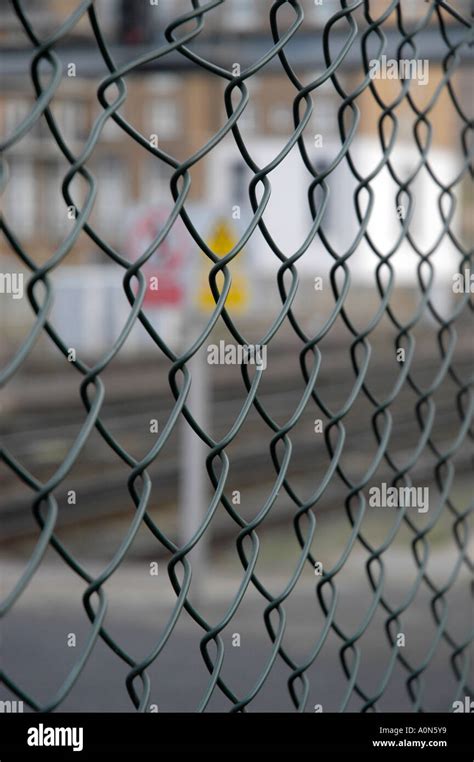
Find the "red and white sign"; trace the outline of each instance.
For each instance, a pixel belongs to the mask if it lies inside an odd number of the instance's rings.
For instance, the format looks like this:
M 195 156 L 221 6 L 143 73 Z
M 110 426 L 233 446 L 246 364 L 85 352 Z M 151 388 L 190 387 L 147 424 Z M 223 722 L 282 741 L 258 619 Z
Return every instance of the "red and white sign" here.
M 147 289 L 144 300 L 144 304 L 150 307 L 181 305 L 184 299 L 185 291 L 184 275 L 186 252 L 189 248 L 189 236 L 182 220 L 178 217 L 163 241 L 141 269 L 147 280 Z M 135 261 L 141 257 L 151 244 L 159 235 L 168 221 L 172 208 L 162 204 L 144 208 L 134 213 L 127 227 L 126 249 L 129 257 Z

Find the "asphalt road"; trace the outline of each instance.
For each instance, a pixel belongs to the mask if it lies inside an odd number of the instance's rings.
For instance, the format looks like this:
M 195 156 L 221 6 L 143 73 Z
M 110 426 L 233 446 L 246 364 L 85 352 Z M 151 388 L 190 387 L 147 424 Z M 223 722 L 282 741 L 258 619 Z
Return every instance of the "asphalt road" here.
M 2 662 L 7 673 L 42 702 L 49 700 L 59 688 L 78 656 L 88 629 L 88 621 L 81 604 L 82 583 L 55 562 L 47 564 L 5 619 L 2 629 Z M 168 620 L 173 600 L 166 572 L 152 578 L 142 564 L 135 564 L 116 574 L 108 589 L 109 607 L 106 620 L 110 633 L 136 658 L 142 657 L 153 647 Z M 209 676 L 198 648 L 203 631 L 184 613 L 159 659 L 148 670 L 152 685 L 150 703 L 157 704 L 160 711 L 195 711 L 205 691 Z M 250 593 L 231 624 L 223 633 L 225 656 L 222 674 L 238 696 L 243 697 L 257 681 L 270 655 L 269 639 L 262 617 L 265 603 L 257 593 Z M 124 683 L 129 668 L 103 642 L 98 641 L 85 667 L 70 693 L 61 705 L 61 711 L 129 711 L 133 708 Z M 324 711 L 339 711 L 348 685 L 339 656 L 341 641 L 331 632 L 314 664 L 308 671 L 310 686 L 307 711 L 314 711 L 315 704 L 322 704 Z M 287 628 L 285 639 L 293 656 L 302 661 L 320 634 L 324 619 L 314 593 L 314 579 L 304 578 L 287 604 Z M 360 642 L 359 682 L 369 693 L 376 689 L 388 666 L 390 653 L 383 627 L 386 616 L 382 612 L 375 616 L 369 629 Z M 424 675 L 424 710 L 429 711 L 449 711 L 456 692 L 456 684 L 450 662 L 451 650 L 441 642 Z M 419 594 L 403 618 L 406 645 L 404 654 L 417 665 L 423 661 L 436 634 L 429 608 L 430 597 L 426 590 Z M 353 571 L 341 584 L 336 619 L 352 633 L 372 598 L 363 567 L 357 560 Z M 287 687 L 288 669 L 279 658 L 250 707 L 250 711 L 292 711 Z M 226 575 L 222 570 L 207 580 L 200 606 L 210 622 L 218 622 L 238 587 L 239 577 Z M 466 576 L 448 593 L 450 629 L 459 636 L 468 632 L 473 609 Z M 411 707 L 406 687 L 407 671 L 396 665 L 378 709 L 385 711 L 409 711 Z M 414 580 L 408 557 L 399 559 L 400 572 L 390 590 L 391 600 L 401 600 Z M 217 689 L 208 706 L 209 711 L 227 711 L 231 704 Z M 7 589 L 21 568 L 16 561 L 6 565 L 5 583 Z M 359 712 L 362 702 L 354 696 L 346 709 Z M 275 591 L 283 589 L 286 579 L 276 577 L 272 580 Z M 76 648 L 66 645 L 71 632 L 76 636 Z M 240 647 L 232 646 L 232 635 L 240 634 Z M 12 698 L 3 686 L 1 698 Z

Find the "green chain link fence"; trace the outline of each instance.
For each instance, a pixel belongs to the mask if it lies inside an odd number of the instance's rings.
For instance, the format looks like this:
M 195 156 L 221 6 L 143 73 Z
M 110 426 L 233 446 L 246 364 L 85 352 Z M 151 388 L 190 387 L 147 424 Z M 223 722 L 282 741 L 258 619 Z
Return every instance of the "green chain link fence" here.
M 468 520 L 473 507 L 459 507 L 453 494 L 456 456 L 469 446 L 473 404 L 471 380 L 454 360 L 459 330 L 471 307 L 468 290 L 459 297 L 448 317 L 441 315 L 433 298 L 433 256 L 448 239 L 458 253 L 458 270 L 462 275 L 471 258 L 453 223 L 459 185 L 473 175 L 468 155 L 472 128 L 452 81 L 472 41 L 470 19 L 453 2 L 425 2 L 416 24 L 406 22 L 401 1 L 393 0 L 380 9 L 369 0 L 343 1 L 326 22 L 322 35 L 324 66 L 316 80 L 302 82 L 292 65 L 287 46 L 296 41 L 305 16 L 298 0 L 278 0 L 269 5 L 268 25 L 274 42 L 262 56 L 238 74 L 198 54 L 194 45 L 223 1 L 189 2 L 189 10 L 165 27 L 166 43 L 143 54 L 118 65 L 104 37 L 92 0 L 83 0 L 63 24 L 41 39 L 20 0 L 12 0 L 12 8 L 31 45 L 31 80 L 36 100 L 29 114 L 3 142 L 2 187 L 9 182 L 8 153 L 41 119 L 70 166 L 61 184 L 65 205 L 76 206 L 70 187 L 77 175 L 87 184 L 86 197 L 67 236 L 43 265 L 26 251 L 6 218 L 1 224 L 10 248 L 31 273 L 26 295 L 36 318 L 30 332 L 0 374 L 2 385 L 11 385 L 41 336 L 46 333 L 68 364 L 69 345 L 49 319 L 55 296 L 52 277 L 84 234 L 123 272 L 123 288 L 130 306 L 128 319 L 110 349 L 91 367 L 78 357 L 72 362 L 79 377 L 84 420 L 64 462 L 46 482 L 39 481 L 6 446 L 1 452 L 4 463 L 31 492 L 31 509 L 39 528 L 35 547 L 21 576 L 2 602 L 2 615 L 9 614 L 37 572 L 50 547 L 87 584 L 82 603 L 91 624 L 85 644 L 61 687 L 42 704 L 6 671 L 2 678 L 8 690 L 34 710 L 56 710 L 73 688 L 100 639 L 128 666 L 126 685 L 132 704 L 139 712 L 148 710 L 152 688 L 148 670 L 161 656 L 179 621 L 188 614 L 201 630 L 200 651 L 210 677 L 197 709 L 204 712 L 215 692 L 224 694 L 232 711 L 244 711 L 252 703 L 279 660 L 287 666 L 290 698 L 297 712 L 311 709 L 310 668 L 324 657 L 324 644 L 331 633 L 340 640 L 340 659 L 346 682 L 339 708 L 343 712 L 355 694 L 363 711 L 375 710 L 396 668 L 402 667 L 413 711 L 422 711 L 426 701 L 422 679 L 441 643 L 448 649 L 457 687 L 452 700 L 469 694 L 471 631 L 460 633 L 448 623 L 450 592 L 463 571 L 473 575 L 468 551 Z M 304 383 L 301 400 L 284 423 L 271 415 L 259 391 L 264 370 L 240 366 L 247 398 L 229 432 L 216 440 L 194 418 L 187 403 L 192 377 L 188 364 L 222 321 L 238 345 L 249 344 L 226 302 L 231 286 L 230 266 L 258 230 L 278 261 L 279 312 L 259 342 L 270 349 L 282 326 L 290 326 L 300 344 L 298 372 Z M 174 205 L 166 225 L 139 258 L 132 263 L 97 232 L 89 221 L 100 180 L 87 167 L 107 120 L 114 120 L 125 141 L 135 141 L 153 162 L 172 168 L 170 187 Z M 147 64 L 166 61 L 171 54 L 186 59 L 187 70 L 203 72 L 225 84 L 226 123 L 193 155 L 181 162 L 154 145 L 122 117 L 121 108 L 127 99 L 126 78 Z M 128 491 L 135 508 L 133 519 L 116 553 L 99 575 L 91 575 L 58 537 L 55 529 L 61 509 L 54 494 L 65 481 L 94 429 L 129 469 Z M 212 265 L 208 279 L 216 305 L 199 337 L 179 355 L 173 352 L 147 317 L 143 304 L 147 285 L 143 269 L 179 219 Z M 146 455 L 137 460 L 110 431 L 101 414 L 106 392 L 102 375 L 118 355 L 139 321 L 169 364 L 169 391 L 174 400 L 170 415 Z M 171 555 L 167 571 L 175 596 L 175 606 L 154 647 L 141 659 L 127 652 L 107 629 L 105 584 L 122 564 L 139 530 L 145 525 L 157 543 Z M 207 447 L 206 467 L 213 493 L 200 527 L 185 545 L 177 544 L 147 512 L 153 483 L 149 471 L 183 417 Z M 187 211 L 192 172 L 226 137 L 233 137 L 243 164 L 253 175 L 247 192 L 253 213 L 238 243 L 223 257 L 214 254 Z M 56 48 L 84 16 L 109 73 L 96 91 L 102 110 L 78 155 L 71 150 L 50 110 L 64 73 Z M 287 622 L 285 606 L 308 565 L 312 571 L 319 564 L 312 547 L 327 488 L 337 480 L 343 484 L 347 534 L 337 562 L 314 579 L 307 606 L 318 606 L 324 621 L 304 659 L 295 659 L 285 637 Z M 193 549 L 206 535 L 217 512 L 226 511 L 238 531 L 235 545 L 241 564 L 241 582 L 219 621 L 208 621 L 190 597 Z M 249 99 L 248 81 L 271 65 L 281 66 L 294 90 L 293 112 L 294 128 L 281 151 L 265 166 L 256 165 L 239 126 Z M 229 449 L 254 408 L 271 434 L 270 453 L 275 472 L 273 487 L 252 520 L 245 519 L 228 495 Z M 418 59 L 417 41 L 433 26 L 442 49 L 442 76 L 423 109 L 415 102 L 410 79 L 402 81 L 397 99 L 386 104 L 370 71 L 370 62 L 386 52 L 387 20 L 396 13 L 397 59 Z M 225 655 L 223 634 L 251 587 L 266 603 L 264 622 L 270 645 L 269 655 L 250 691 L 240 696 L 223 670 Z M 381 542 L 376 543 L 364 529 L 369 510 L 366 490 L 382 462 L 390 469 L 392 488 L 412 487 L 412 473 L 428 452 L 438 495 L 422 525 L 401 507 Z M 265 222 L 265 210 L 272 192 L 271 174 L 296 149 L 310 177 L 307 194 L 312 223 L 305 239 L 292 253 L 284 252 Z M 285 587 L 275 596 L 258 577 L 259 532 L 270 518 L 282 490 L 293 503 L 293 530 L 300 547 L 299 559 Z M 304 332 L 293 307 L 299 284 L 299 263 L 317 238 L 333 260 L 329 278 L 334 301 L 321 329 L 312 335 Z M 322 475 L 317 471 L 310 495 L 303 500 L 291 479 L 292 433 L 309 405 L 325 420 L 324 438 L 329 464 Z M 352 200 L 358 221 L 358 233 L 344 252 L 334 248 L 323 224 L 332 175 L 341 163 L 347 164 L 357 184 Z M 346 400 L 337 410 L 323 399 L 317 380 L 325 357 L 324 339 L 332 334 L 336 319 L 343 322 L 351 337 L 349 352 L 354 377 Z M 338 98 L 339 151 L 328 166 L 316 168 L 304 135 L 320 88 L 329 82 Z M 459 118 L 459 131 L 451 139 L 462 160 L 461 170 L 449 183 L 431 166 L 432 111 L 441 95 L 447 96 Z M 365 575 L 372 591 L 371 603 L 352 632 L 340 622 L 338 578 L 357 545 L 365 551 Z M 359 329 L 346 303 L 351 289 L 351 258 L 364 241 L 377 259 L 372 281 L 379 305 L 364 330 Z M 372 411 L 367 424 L 377 448 L 366 471 L 356 478 L 342 465 L 347 419 L 356 400 L 364 396 Z M 396 205 L 405 205 L 396 241 L 385 252 L 370 235 L 375 179 L 386 170 L 397 185 Z M 365 92 L 379 106 L 378 130 L 381 158 L 371 174 L 362 175 L 351 151 L 361 116 L 356 100 Z M 406 351 L 389 393 L 382 397 L 370 384 L 371 336 L 383 320 L 395 329 L 394 347 L 384 346 L 384 352 Z M 433 625 L 422 659 L 411 660 L 397 641 L 405 616 L 422 588 L 428 591 Z M 384 615 L 388 661 L 376 690 L 368 690 L 360 677 L 361 641 L 376 614 Z M 398 605 L 387 595 L 384 557 L 402 526 L 409 531 L 414 574 Z M 406 323 L 400 321 L 391 303 L 396 273 L 391 261 L 406 242 L 416 263 L 417 309 Z M 413 187 L 423 171 L 437 190 L 438 206 L 429 212 L 442 229 L 430 249 L 421 249 L 410 226 L 416 218 Z M 411 390 L 419 436 L 403 460 L 392 447 L 393 405 L 405 389 Z M 457 555 L 441 585 L 428 570 L 431 539 L 438 523 L 447 518 Z M 398 111 L 403 104 L 413 117 L 412 140 L 418 152 L 418 162 L 406 179 L 399 178 L 392 156 L 400 125 Z M 438 345 L 439 366 L 427 386 L 420 385 L 413 371 L 416 329 L 422 322 Z M 435 435 L 438 416 L 436 395 L 448 378 L 455 410 L 451 422 L 456 434 L 444 448 Z M 340 71 L 348 54 L 356 57 L 365 73 L 353 91 L 345 91 Z M 331 40 L 336 29 L 345 31 L 336 55 Z M 281 11 L 291 12 L 291 21 L 280 27 Z

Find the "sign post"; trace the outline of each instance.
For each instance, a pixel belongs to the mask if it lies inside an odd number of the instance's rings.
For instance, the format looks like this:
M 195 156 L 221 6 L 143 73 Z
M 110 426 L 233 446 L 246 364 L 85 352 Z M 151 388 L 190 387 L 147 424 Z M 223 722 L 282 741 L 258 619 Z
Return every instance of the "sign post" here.
M 180 481 L 179 535 L 181 545 L 185 545 L 198 530 L 204 519 L 208 506 L 208 488 L 209 480 L 205 464 L 205 460 L 208 453 L 206 445 L 192 429 L 184 418 L 182 426 Z M 191 375 L 191 382 L 186 405 L 199 424 L 206 426 L 210 410 L 210 391 L 208 367 L 204 353 L 201 349 L 187 365 Z M 205 587 L 205 580 L 209 554 L 209 538 L 207 530 L 188 556 L 191 563 L 194 583 L 192 589 L 193 600 L 199 600 Z
M 209 479 L 205 463 L 208 448 L 184 420 L 182 451 L 180 511 L 180 540 L 182 544 L 189 541 L 202 524 L 209 506 Z M 192 379 L 187 402 L 189 409 L 198 422 L 206 428 L 210 420 L 211 406 L 211 375 L 207 360 L 206 347 L 202 347 L 188 364 Z M 208 276 L 212 264 L 201 251 L 201 261 L 197 276 L 190 279 L 189 309 L 186 324 L 192 327 L 198 322 L 196 318 L 203 315 L 208 316 L 215 308 L 215 302 L 209 285 Z M 239 239 L 238 231 L 225 215 L 214 214 L 204 222 L 208 229 L 207 244 L 214 254 L 222 258 L 235 246 Z M 208 528 L 190 554 L 194 580 L 192 587 L 193 599 L 200 598 L 203 594 L 210 551 L 210 532 Z M 242 267 L 232 265 L 230 269 L 232 274 L 232 284 L 225 305 L 238 313 L 247 306 L 248 290 Z M 195 337 L 189 335 L 188 340 L 190 345 Z

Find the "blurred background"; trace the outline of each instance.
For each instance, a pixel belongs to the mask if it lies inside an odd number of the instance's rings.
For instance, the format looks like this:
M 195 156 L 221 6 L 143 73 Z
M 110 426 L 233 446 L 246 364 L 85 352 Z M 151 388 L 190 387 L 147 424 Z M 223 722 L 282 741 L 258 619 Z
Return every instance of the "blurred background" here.
M 452 319 L 457 338 L 450 363 L 456 374 L 444 374 L 431 397 L 437 408 L 431 439 L 442 453 L 456 440 L 463 422 L 456 402 L 460 386 L 472 373 L 472 322 L 463 294 L 453 293 L 453 276 L 461 267 L 460 247 L 473 242 L 474 204 L 463 152 L 463 121 L 443 80 L 447 48 L 436 15 L 416 38 L 418 59 L 429 59 L 429 83 L 410 82 L 410 97 L 398 101 L 400 81 L 376 80 L 378 98 L 394 107 L 398 129 L 390 152 L 392 169 L 403 182 L 421 162 L 415 134 L 417 111 L 429 107 L 429 162 L 409 185 L 415 205 L 407 236 L 400 243 L 399 186 L 386 166 L 369 181 L 375 197 L 365 239 L 356 246 L 348 261 L 351 280 L 344 307 L 357 332 L 368 329 L 381 305 L 374 270 L 388 252 L 395 277 L 389 309 L 370 332 L 372 351 L 366 385 L 380 400 L 389 395 L 400 369 L 395 354 L 396 324 L 409 325 L 416 344 L 410 373 L 421 389 L 434 384 L 442 363 L 438 321 L 422 304 L 417 252 L 429 252 L 434 271 L 431 299 L 442 320 Z M 44 332 L 2 394 L 2 446 L 40 482 L 48 481 L 65 459 L 86 417 L 79 393 L 81 377 Z M 3 624 L 3 655 L 10 675 L 44 702 L 56 690 L 76 659 L 89 627 L 81 602 L 84 583 L 49 549 L 39 570 Z M 125 76 L 127 97 L 117 112 L 138 132 L 180 163 L 190 158 L 226 124 L 225 80 L 174 52 L 135 68 Z M 105 243 L 129 261 L 136 261 L 164 225 L 173 205 L 169 182 L 174 171 L 108 119 L 86 165 L 98 184 L 90 224 Z M 98 574 L 116 553 L 136 510 L 126 484 L 131 471 L 95 430 L 55 494 L 59 508 L 56 534 L 92 574 Z M 123 289 L 124 270 L 83 231 L 49 279 L 55 295 L 50 320 L 66 345 L 90 366 L 99 361 L 116 341 L 131 309 Z M 46 263 L 73 227 L 60 186 L 69 168 L 43 117 L 5 153 L 9 176 L 3 196 L 4 219 L 37 266 Z M 123 447 L 139 460 L 157 440 L 149 421 L 157 420 L 162 431 L 175 405 L 167 377 L 172 364 L 139 323 L 101 376 L 106 392 L 100 416 Z M 209 262 L 179 220 L 144 269 L 148 283 L 144 313 L 173 352 L 182 354 L 206 327 L 214 304 L 208 286 Z M 118 641 L 138 659 L 150 649 L 167 623 L 174 597 L 165 568 L 170 556 L 143 525 L 119 569 L 104 586 L 109 597 L 108 622 Z M 191 168 L 186 211 L 203 239 L 219 256 L 232 249 L 253 217 L 248 190 L 252 176 L 230 132 Z M 208 452 L 185 422 L 180 420 L 148 471 L 153 483 L 147 511 L 162 530 L 179 543 L 189 540 L 213 493 L 204 465 Z M 50 109 L 72 154 L 80 155 L 102 110 L 96 91 L 108 72 L 85 14 L 55 46 L 64 71 Z M 409 472 L 414 484 L 430 487 L 430 512 L 410 516 L 420 531 L 440 514 L 427 536 L 430 550 L 427 572 L 443 586 L 460 558 L 453 510 L 466 511 L 472 498 L 472 449 L 465 439 L 449 460 L 457 469 L 449 490 L 449 507 L 435 471 L 438 459 L 425 447 Z M 238 64 L 242 71 L 271 49 L 270 0 L 228 0 L 205 15 L 204 29 L 188 47 L 229 71 Z M 247 150 L 258 167 L 265 167 L 284 149 L 294 129 L 292 110 L 296 90 L 276 57 L 246 81 L 250 99 L 238 123 Z M 282 309 L 276 276 L 282 263 L 257 229 L 236 259 L 229 310 L 247 343 L 259 343 Z M 229 607 L 244 573 L 235 547 L 239 527 L 220 506 L 197 549 L 190 596 L 212 623 Z M 119 0 L 96 0 L 96 13 L 117 66 L 165 45 L 164 28 L 192 6 L 185 0 L 161 0 L 157 5 Z M 209 678 L 198 649 L 202 630 L 184 615 L 161 657 L 150 669 L 153 701 L 163 710 L 194 710 Z M 207 344 L 234 340 L 220 318 L 194 363 L 190 409 L 216 441 L 229 431 L 247 397 L 239 367 L 206 365 Z M 224 494 L 240 493 L 239 513 L 248 522 L 258 514 L 276 479 L 269 448 L 274 433 L 252 407 L 243 426 L 226 451 L 231 464 Z M 271 195 L 263 220 L 284 257 L 290 257 L 302 246 L 312 224 L 307 192 L 312 180 L 296 145 L 269 175 Z M 360 40 L 368 25 L 361 6 L 353 14 L 360 31 L 336 73 L 340 88 L 352 95 L 359 114 L 349 155 L 360 176 L 368 178 L 383 158 L 380 131 L 381 106 L 367 87 L 357 92 L 364 77 Z M 33 51 L 10 4 L 1 8 L 2 82 L 0 128 L 4 138 L 14 131 L 36 103 L 29 68 Z M 239 696 L 251 688 L 269 657 L 270 643 L 262 617 L 266 600 L 250 590 L 223 636 L 226 646 L 225 672 Z M 30 557 L 40 532 L 30 510 L 34 492 L 2 462 L 0 466 L 2 549 L 5 594 L 10 590 Z M 306 388 L 298 362 L 303 343 L 286 319 L 268 346 L 268 364 L 259 387 L 259 398 L 280 426 L 292 416 Z M 335 259 L 318 235 L 297 262 L 299 283 L 292 314 L 308 337 L 321 331 L 336 307 L 329 275 Z M 292 525 L 296 505 L 283 490 L 257 532 L 262 543 L 256 571 L 276 596 L 295 570 L 301 550 Z M 131 710 L 124 680 L 128 667 L 100 642 L 62 709 L 84 711 Z M 332 461 L 322 433 L 315 433 L 315 419 L 326 425 L 331 417 L 311 399 L 290 434 L 293 445 L 287 480 L 303 502 L 319 487 Z M 356 383 L 349 350 L 355 338 L 339 315 L 318 346 L 323 356 L 316 389 L 328 410 L 338 411 Z M 358 181 L 345 158 L 327 177 L 329 194 L 321 225 L 325 239 L 339 256 L 351 251 L 360 228 L 353 196 Z M 304 86 L 324 75 L 323 30 L 341 6 L 337 0 L 303 1 L 304 21 L 284 51 Z M 343 99 L 330 78 L 311 92 L 313 111 L 302 137 L 316 171 L 330 167 L 342 149 L 337 116 Z M 340 559 L 352 531 L 344 506 L 348 489 L 336 473 L 315 506 L 318 523 L 313 551 L 328 569 Z M 304 659 L 322 631 L 325 619 L 315 593 L 314 570 L 307 568 L 287 603 L 286 641 L 296 661 Z M 346 438 L 340 461 L 342 471 L 357 484 L 376 455 L 378 444 L 371 425 L 375 405 L 361 391 L 344 419 Z M 368 551 L 357 541 L 336 581 L 341 594 L 335 619 L 347 633 L 355 631 L 374 597 L 364 568 Z M 332 630 L 310 674 L 309 712 L 318 703 L 337 711 L 348 685 L 337 653 L 342 643 Z M 399 470 L 411 458 L 422 436 L 415 409 L 420 396 L 406 383 L 390 407 L 394 428 L 387 448 Z M 402 602 L 416 579 L 412 529 L 403 522 L 385 554 L 387 599 Z M 20 348 L 36 318 L 28 300 L 0 294 L 0 363 L 3 368 Z M 424 584 L 406 612 L 407 660 L 422 663 L 437 633 L 430 608 L 433 592 Z M 374 692 L 389 665 L 390 647 L 383 627 L 388 614 L 378 611 L 361 640 L 360 682 Z M 449 660 L 453 652 L 442 639 L 425 673 L 426 710 L 448 711 L 458 685 Z M 461 643 L 473 621 L 468 569 L 462 564 L 450 591 L 447 627 Z M 32 0 L 23 4 L 39 39 L 48 38 L 78 6 L 73 0 Z M 252 705 L 257 710 L 289 710 L 288 668 L 277 663 Z M 394 512 L 370 509 L 364 516 L 361 532 L 377 547 L 399 521 Z M 448 78 L 464 113 L 472 103 L 472 47 Z M 379 707 L 391 711 L 410 709 L 405 671 L 398 663 Z M 383 23 L 387 58 L 396 57 L 402 37 L 393 11 Z M 0 258 L 2 272 L 29 273 L 2 234 Z M 399 2 L 407 30 L 413 30 L 427 12 L 427 3 Z M 331 56 L 336 58 L 351 30 L 343 18 L 331 28 Z M 452 45 L 466 32 L 454 15 L 441 10 Z M 78 210 L 86 198 L 86 185 L 77 175 L 68 189 Z M 450 205 L 440 186 L 450 187 L 454 203 L 449 236 L 441 233 Z M 365 489 L 394 477 L 384 460 Z M 294 24 L 294 11 L 284 5 L 278 15 L 282 31 Z M 468 1 L 449 3 L 461 17 L 470 18 Z M 383 14 L 389 2 L 370 2 L 372 17 Z M 227 709 L 230 702 L 216 694 L 208 708 Z M 77 648 L 65 646 L 70 632 L 77 633 Z M 357 711 L 362 701 L 353 695 L 347 709 Z M 45 64 L 40 70 L 45 87 L 51 75 Z M 235 632 L 241 633 L 241 648 L 230 645 Z M 150 576 L 149 565 L 157 561 L 159 577 Z M 389 143 L 389 119 L 381 131 Z M 417 127 L 422 144 L 428 131 Z

